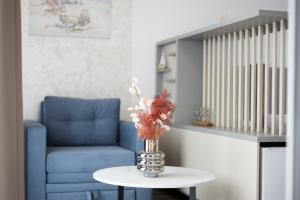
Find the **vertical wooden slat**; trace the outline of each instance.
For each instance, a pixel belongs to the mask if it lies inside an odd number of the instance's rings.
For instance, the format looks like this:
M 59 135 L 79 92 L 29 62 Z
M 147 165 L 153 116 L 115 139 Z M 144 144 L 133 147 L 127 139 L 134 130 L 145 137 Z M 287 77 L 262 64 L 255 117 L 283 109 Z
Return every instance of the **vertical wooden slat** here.
M 256 130 L 258 133 L 262 132 L 262 123 L 263 117 L 262 119 L 263 103 L 263 73 L 262 69 L 263 69 L 262 63 L 263 49 L 262 28 L 259 24 L 258 29 L 258 35 L 257 40 L 258 38 L 257 55 L 257 114 L 256 123 L 257 125 Z
M 220 72 L 221 68 L 221 38 L 222 37 L 218 36 L 217 45 L 217 60 L 216 71 L 217 75 L 216 86 L 216 119 L 216 127 L 219 127 L 220 125 L 220 110 L 221 112 L 220 105 L 220 86 L 221 81 L 220 80 L 221 76 Z
M 244 109 L 243 105 L 244 99 L 244 85 L 243 68 L 244 62 L 243 64 L 244 54 L 243 50 L 244 40 L 243 31 L 239 31 L 239 38 L 238 57 L 238 96 L 238 130 L 242 130 L 244 124 L 243 123 L 243 113 Z
M 203 82 L 202 99 L 202 107 L 205 108 L 207 107 L 206 102 L 206 96 L 207 96 L 206 92 L 207 76 L 207 51 L 206 40 L 203 40 Z
M 231 123 L 232 111 L 231 106 L 232 100 L 231 102 L 232 96 L 232 47 L 231 49 L 232 43 L 231 35 L 232 34 L 228 33 L 227 42 L 228 40 L 227 53 L 227 108 L 226 127 L 229 128 L 231 127 Z
M 232 112 L 233 110 L 232 119 L 232 128 L 235 129 L 237 128 L 237 91 L 238 93 L 237 88 L 237 34 L 238 33 L 234 32 L 233 37 L 233 91 Z
M 272 26 L 273 26 L 272 30 L 273 34 L 272 39 L 272 106 L 271 123 L 271 133 L 274 134 L 275 134 L 276 130 L 276 108 L 277 103 L 276 98 L 277 98 L 276 93 L 276 81 L 277 83 L 276 72 L 276 44 L 277 26 L 275 21 Z
M 266 24 L 265 29 L 265 35 L 266 39 L 265 42 L 265 65 L 264 70 L 265 68 L 265 74 L 264 93 L 265 93 L 264 96 L 264 133 L 267 134 L 269 130 L 268 130 L 269 104 L 269 47 L 269 37 L 270 33 L 269 28 L 269 24 Z
M 249 63 L 250 57 L 250 49 L 249 36 L 249 32 L 247 28 L 245 31 L 245 51 L 244 55 L 245 69 L 245 77 L 244 102 L 244 131 L 248 131 L 249 125 L 249 117 L 250 99 L 250 61 Z
M 252 27 L 251 33 L 252 37 L 252 45 L 251 64 L 251 108 L 250 112 L 251 114 L 251 124 L 250 129 L 251 131 L 255 131 L 255 127 L 256 117 L 255 112 L 256 114 L 256 31 L 255 27 Z
M 211 113 L 212 123 L 215 124 L 215 113 L 216 91 L 216 39 L 217 38 L 213 37 L 212 52 L 212 86 L 211 91 L 212 91 L 211 108 Z
M 226 103 L 226 90 L 225 92 L 226 86 L 226 76 L 227 72 L 226 65 L 226 37 L 224 34 L 222 37 L 222 65 L 221 69 L 222 75 L 222 82 L 221 87 L 222 85 L 221 94 L 221 127 L 224 128 L 225 126 L 225 117 L 226 111 L 225 107 Z
M 282 135 L 284 131 L 284 123 L 285 105 L 285 54 L 285 25 L 284 20 L 281 20 L 280 23 L 280 50 L 279 54 L 280 62 L 280 72 L 279 77 L 280 75 L 279 86 L 279 135 Z
M 208 50 L 207 55 L 208 53 L 207 60 L 207 99 L 206 103 L 207 101 L 206 107 L 209 109 L 211 109 L 211 103 L 210 105 L 211 101 L 211 40 L 209 37 L 208 42 L 208 48 L 207 48 Z

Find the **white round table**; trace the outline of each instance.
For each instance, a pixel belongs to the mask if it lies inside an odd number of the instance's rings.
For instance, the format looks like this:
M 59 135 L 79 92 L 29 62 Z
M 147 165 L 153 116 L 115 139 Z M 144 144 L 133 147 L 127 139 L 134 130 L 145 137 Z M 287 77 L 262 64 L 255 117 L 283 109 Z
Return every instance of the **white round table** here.
M 96 171 L 93 175 L 94 179 L 100 182 L 112 185 L 118 186 L 118 200 L 124 200 L 124 187 L 147 188 L 182 188 L 189 187 L 190 189 L 189 200 L 196 200 L 196 185 L 214 180 L 215 176 L 208 172 L 196 169 L 187 168 L 179 167 L 165 166 L 165 171 L 156 178 L 148 178 L 143 176 L 143 173 L 138 171 L 135 166 L 124 166 L 120 167 L 116 167 L 108 168 Z

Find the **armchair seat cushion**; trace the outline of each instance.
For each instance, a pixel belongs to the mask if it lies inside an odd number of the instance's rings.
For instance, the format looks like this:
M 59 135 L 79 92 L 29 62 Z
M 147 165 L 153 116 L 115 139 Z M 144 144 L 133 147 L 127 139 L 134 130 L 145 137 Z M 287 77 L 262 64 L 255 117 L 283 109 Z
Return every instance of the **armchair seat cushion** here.
M 93 178 L 93 173 L 89 172 L 87 173 L 48 173 L 47 176 L 47 183 L 50 184 L 63 184 L 80 183 L 94 183 L 98 182 Z
M 83 146 L 74 146 L 70 147 L 47 147 L 47 171 L 48 175 L 51 174 L 63 173 L 61 174 L 70 173 L 83 173 L 83 176 L 78 175 L 78 180 L 87 178 L 84 173 L 92 174 L 94 171 L 105 168 L 117 166 L 135 165 L 135 152 L 128 150 L 118 146 L 89 146 L 91 147 Z M 66 177 L 67 180 L 71 177 Z M 62 178 L 66 176 L 62 176 Z M 60 182 L 63 180 L 59 180 Z
M 74 192 L 67 192 L 51 193 L 47 193 L 47 200 L 91 200 L 95 199 L 102 200 L 117 200 L 117 194 L 118 194 L 116 190 L 106 190 L 102 191 L 94 191 Z M 124 200 L 135 200 L 136 198 L 136 191 L 132 189 L 130 190 L 125 190 L 124 193 Z M 145 200 L 145 199 L 144 195 L 141 199 Z

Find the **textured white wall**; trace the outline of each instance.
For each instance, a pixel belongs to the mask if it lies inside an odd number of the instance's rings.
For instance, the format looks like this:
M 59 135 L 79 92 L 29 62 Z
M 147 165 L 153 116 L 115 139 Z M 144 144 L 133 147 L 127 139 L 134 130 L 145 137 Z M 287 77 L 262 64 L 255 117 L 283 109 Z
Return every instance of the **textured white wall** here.
M 38 119 L 38 105 L 45 95 L 54 95 L 93 98 L 110 97 L 122 97 L 122 118 L 127 118 L 126 108 L 130 102 L 127 86 L 132 74 L 140 79 L 140 84 L 143 94 L 150 97 L 154 95 L 155 77 L 155 42 L 218 22 L 224 17 L 230 18 L 242 15 L 250 11 L 261 9 L 287 10 L 287 0 L 188 0 L 113 0 L 111 40 L 95 39 L 48 37 L 28 36 L 29 0 L 22 0 L 23 56 L 23 89 L 24 119 Z
M 151 96 L 155 94 L 155 43 L 161 40 L 207 26 L 214 24 L 225 18 L 231 18 L 244 15 L 252 11 L 257 11 L 258 9 L 279 10 L 287 11 L 287 0 L 205 0 L 133 0 L 133 20 L 132 24 L 133 44 L 132 54 L 133 58 L 132 62 L 133 74 L 142 80 L 141 87 L 147 96 Z
M 127 118 L 128 114 L 126 110 L 130 102 L 130 98 L 128 92 L 128 86 L 130 82 L 131 72 L 131 14 L 132 0 L 112 0 L 112 19 L 111 38 L 107 40 L 103 39 L 72 38 L 35 36 L 28 36 L 29 6 L 29 0 L 22 0 L 22 26 L 23 48 L 23 89 L 24 119 L 37 119 L 39 111 L 39 104 L 46 95 L 52 95 L 91 98 L 121 97 L 122 103 L 122 107 L 121 118 Z

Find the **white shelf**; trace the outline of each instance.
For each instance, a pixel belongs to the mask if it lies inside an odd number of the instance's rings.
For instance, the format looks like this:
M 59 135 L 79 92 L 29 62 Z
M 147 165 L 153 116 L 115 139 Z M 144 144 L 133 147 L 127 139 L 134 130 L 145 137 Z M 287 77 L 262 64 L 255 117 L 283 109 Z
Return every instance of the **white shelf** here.
M 169 79 L 165 80 L 165 82 L 174 83 L 176 82 L 176 79 Z
M 245 29 L 262 24 L 270 23 L 270 24 L 274 21 L 278 21 L 281 19 L 287 20 L 287 12 L 281 11 L 263 10 L 259 10 L 248 14 L 244 16 L 238 17 L 219 23 L 193 31 L 177 36 L 158 42 L 156 46 L 160 46 L 176 42 L 176 41 L 184 39 L 195 40 L 202 40 L 208 37 L 219 35 L 230 32 L 238 31 L 242 29 Z

